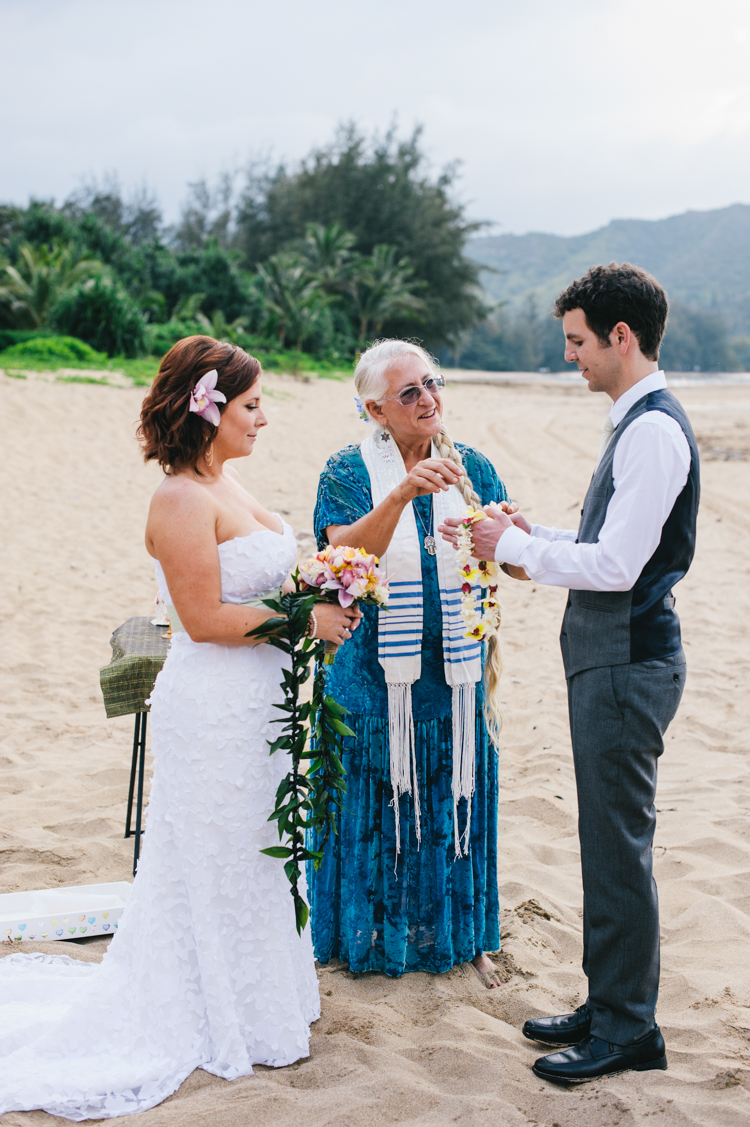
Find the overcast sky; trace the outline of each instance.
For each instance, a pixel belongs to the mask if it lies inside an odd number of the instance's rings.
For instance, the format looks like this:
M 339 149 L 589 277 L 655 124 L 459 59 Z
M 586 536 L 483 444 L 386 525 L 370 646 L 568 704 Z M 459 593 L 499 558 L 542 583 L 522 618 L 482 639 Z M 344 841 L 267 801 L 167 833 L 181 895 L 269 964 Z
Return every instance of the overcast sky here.
M 0 0 L 2 79 L 0 102 L 0 200 L 25 203 L 29 197 L 64 199 L 84 179 L 115 172 L 128 189 L 145 183 L 157 194 L 168 220 L 177 217 L 187 182 L 245 164 L 251 155 L 269 151 L 292 162 L 331 138 L 337 123 L 348 118 L 383 131 L 396 114 L 403 132 L 422 122 L 425 147 L 435 170 L 455 158 L 462 162 L 458 191 L 472 217 L 492 220 L 495 233 L 536 230 L 567 234 L 589 231 L 617 217 L 650 218 L 750 201 L 750 2 L 743 0 L 364 0 Z

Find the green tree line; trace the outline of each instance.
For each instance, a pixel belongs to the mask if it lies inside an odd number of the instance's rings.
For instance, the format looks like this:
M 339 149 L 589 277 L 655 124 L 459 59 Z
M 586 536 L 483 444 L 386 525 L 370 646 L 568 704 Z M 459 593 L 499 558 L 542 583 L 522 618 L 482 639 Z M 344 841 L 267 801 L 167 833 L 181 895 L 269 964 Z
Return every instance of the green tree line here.
M 314 151 L 296 167 L 254 168 L 237 187 L 238 178 L 225 174 L 213 188 L 204 182 L 192 184 L 178 225 L 165 227 L 156 201 L 145 192 L 127 201 L 116 182 L 84 188 L 61 205 L 35 200 L 26 207 L 0 206 L 0 330 L 54 332 L 77 338 L 110 355 L 162 354 L 180 337 L 199 331 L 255 349 L 291 348 L 347 361 L 370 340 L 382 334 L 417 337 L 435 350 L 448 346 L 482 320 L 487 310 L 478 285 L 479 267 L 464 256 L 465 242 L 477 228 L 451 198 L 455 167 L 431 177 L 420 144 L 420 130 L 401 140 L 394 131 L 370 139 L 352 125 L 341 127 L 331 145 Z
M 34 200 L 26 207 L 0 205 L 0 334 L 2 347 L 23 336 L 56 333 L 80 340 L 108 356 L 162 355 L 178 338 L 195 333 L 206 333 L 259 352 L 297 350 L 333 364 L 348 364 L 359 349 L 382 334 L 417 339 L 439 355 L 444 365 L 508 371 L 565 371 L 561 325 L 530 296 L 517 308 L 491 303 L 479 284 L 483 265 L 466 257 L 467 242 L 483 224 L 470 222 L 453 196 L 456 166 L 432 176 L 422 149 L 420 129 L 401 139 L 392 128 L 385 136 L 367 136 L 351 123 L 340 127 L 331 145 L 315 149 L 296 166 L 255 164 L 243 175 L 223 174 L 213 186 L 203 181 L 191 184 L 178 224 L 166 226 L 156 200 L 144 191 L 126 200 L 116 181 L 83 188 L 61 205 Z M 668 370 L 750 370 L 750 339 L 730 338 L 721 316 L 674 302 L 661 356 Z

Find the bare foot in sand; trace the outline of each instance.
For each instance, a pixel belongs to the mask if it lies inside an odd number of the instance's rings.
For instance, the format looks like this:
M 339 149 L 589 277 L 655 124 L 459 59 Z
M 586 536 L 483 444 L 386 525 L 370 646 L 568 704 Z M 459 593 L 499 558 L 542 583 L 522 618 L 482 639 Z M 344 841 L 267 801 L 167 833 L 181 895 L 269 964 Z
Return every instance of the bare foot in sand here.
M 487 989 L 495 989 L 505 982 L 499 970 L 489 957 L 484 953 L 480 953 L 472 960 L 471 964 L 477 974 Z

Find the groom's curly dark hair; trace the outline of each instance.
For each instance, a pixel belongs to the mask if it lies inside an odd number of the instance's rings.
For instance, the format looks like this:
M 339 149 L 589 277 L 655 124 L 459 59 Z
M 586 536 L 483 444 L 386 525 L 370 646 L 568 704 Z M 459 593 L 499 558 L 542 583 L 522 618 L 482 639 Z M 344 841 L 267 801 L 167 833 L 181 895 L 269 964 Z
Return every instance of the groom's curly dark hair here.
M 580 278 L 571 283 L 557 298 L 553 311 L 556 318 L 562 318 L 564 314 L 578 308 L 582 309 L 589 327 L 605 347 L 609 347 L 611 330 L 620 322 L 626 323 L 637 338 L 642 354 L 650 360 L 658 360 L 659 350 L 666 327 L 668 314 L 668 300 L 665 291 L 655 278 L 640 268 L 629 263 L 613 263 L 592 267 Z

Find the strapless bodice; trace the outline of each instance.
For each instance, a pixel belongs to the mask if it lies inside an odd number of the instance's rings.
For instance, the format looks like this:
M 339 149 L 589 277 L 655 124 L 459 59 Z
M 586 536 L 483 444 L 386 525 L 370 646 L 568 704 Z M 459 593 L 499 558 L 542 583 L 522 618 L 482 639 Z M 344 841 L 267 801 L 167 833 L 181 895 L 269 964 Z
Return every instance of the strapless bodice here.
M 218 545 L 221 575 L 222 602 L 241 603 L 277 588 L 284 582 L 295 563 L 297 546 L 292 528 L 280 517 L 283 533 L 277 533 L 269 529 L 259 529 L 249 534 L 226 541 Z M 160 597 L 168 606 L 172 603 L 163 570 L 159 561 L 154 560 Z

